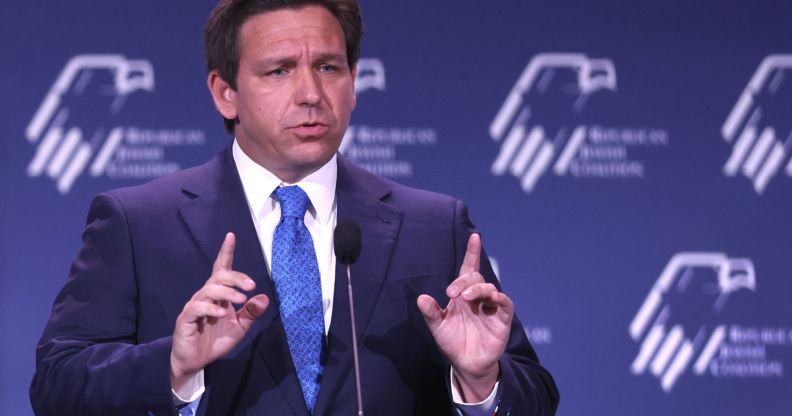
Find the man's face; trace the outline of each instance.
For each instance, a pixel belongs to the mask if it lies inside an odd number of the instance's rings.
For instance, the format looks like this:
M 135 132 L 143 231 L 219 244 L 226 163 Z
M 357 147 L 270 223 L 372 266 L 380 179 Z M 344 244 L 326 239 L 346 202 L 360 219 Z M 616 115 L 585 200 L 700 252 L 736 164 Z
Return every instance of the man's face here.
M 340 24 L 330 12 L 319 6 L 310 6 L 295 10 L 286 9 L 260 14 L 249 18 L 241 27 L 239 37 L 240 56 L 236 91 L 228 89 L 227 99 L 231 109 L 239 120 L 235 133 L 241 148 L 255 161 L 286 181 L 294 182 L 316 170 L 332 158 L 339 146 L 355 104 L 354 87 L 355 71 L 348 68 L 344 37 Z

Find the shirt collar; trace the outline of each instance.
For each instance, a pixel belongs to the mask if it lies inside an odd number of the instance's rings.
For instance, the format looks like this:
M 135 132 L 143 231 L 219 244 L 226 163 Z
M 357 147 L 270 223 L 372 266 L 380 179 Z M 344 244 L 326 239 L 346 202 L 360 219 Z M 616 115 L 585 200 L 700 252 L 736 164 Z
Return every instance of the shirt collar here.
M 274 210 L 276 200 L 271 196 L 277 187 L 289 185 L 299 185 L 307 194 L 312 204 L 307 212 L 322 224 L 327 224 L 331 217 L 335 203 L 335 194 L 337 175 L 337 156 L 335 155 L 325 165 L 296 183 L 292 184 L 284 182 L 271 172 L 251 159 L 241 148 L 235 139 L 232 146 L 232 154 L 252 213 L 259 220 Z

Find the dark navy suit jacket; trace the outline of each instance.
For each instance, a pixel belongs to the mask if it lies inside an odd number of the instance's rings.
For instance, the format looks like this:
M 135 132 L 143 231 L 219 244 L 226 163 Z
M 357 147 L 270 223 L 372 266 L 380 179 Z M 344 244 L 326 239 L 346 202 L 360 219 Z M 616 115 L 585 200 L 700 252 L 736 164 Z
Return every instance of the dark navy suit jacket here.
M 169 360 L 174 323 L 186 302 L 205 282 L 225 234 L 234 231 L 237 241 L 233 269 L 247 274 L 257 282 L 256 292 L 268 294 L 272 304 L 243 340 L 230 354 L 205 368 L 206 394 L 201 398 L 200 415 L 308 415 L 290 356 L 276 298 L 229 146 L 208 163 L 134 187 L 116 190 L 98 196 L 90 206 L 82 247 L 57 298 L 37 350 L 37 368 L 29 394 L 36 414 L 113 415 L 175 415 L 169 382 Z M 457 275 L 472 228 L 465 205 L 451 197 L 409 188 L 375 176 L 339 157 L 337 195 L 338 219 L 355 219 L 362 228 L 362 254 L 352 269 L 365 410 L 368 415 L 451 415 L 452 409 L 448 388 L 448 363 L 437 348 L 416 305 L 417 295 L 425 293 L 446 304 L 445 288 Z M 540 364 L 516 317 L 506 353 L 501 360 L 502 396 L 498 413 L 517 415 L 550 415 L 557 407 L 558 393 L 551 376 Z M 356 406 L 346 275 L 339 265 L 336 275 L 333 315 L 325 349 L 324 372 L 316 407 L 318 415 L 354 415 Z M 481 270 L 488 280 L 496 282 L 486 255 Z

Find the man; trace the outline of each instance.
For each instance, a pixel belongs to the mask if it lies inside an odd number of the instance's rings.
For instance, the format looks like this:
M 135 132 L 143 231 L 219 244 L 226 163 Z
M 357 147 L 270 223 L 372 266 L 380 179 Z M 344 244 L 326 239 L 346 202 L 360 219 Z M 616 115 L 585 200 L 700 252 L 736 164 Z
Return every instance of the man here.
M 213 12 L 205 32 L 209 90 L 235 142 L 209 163 L 136 187 L 113 191 L 95 198 L 90 210 L 82 247 L 40 342 L 30 397 L 37 414 L 181 414 L 348 415 L 357 411 L 345 278 L 332 253 L 332 231 L 338 219 L 354 219 L 361 224 L 363 253 L 353 269 L 364 409 L 369 415 L 462 414 L 553 414 L 559 397 L 551 376 L 540 365 L 514 314 L 511 300 L 498 290 L 489 264 L 463 204 L 452 198 L 401 186 L 365 172 L 336 155 L 355 102 L 353 87 L 362 28 L 355 0 L 223 0 Z

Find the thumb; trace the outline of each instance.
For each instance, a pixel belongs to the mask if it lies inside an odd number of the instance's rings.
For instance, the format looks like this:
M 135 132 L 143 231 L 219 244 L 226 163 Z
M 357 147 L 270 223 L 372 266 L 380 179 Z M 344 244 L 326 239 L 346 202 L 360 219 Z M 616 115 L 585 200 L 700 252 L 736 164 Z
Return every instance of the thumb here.
M 248 300 L 237 312 L 237 318 L 240 325 L 244 331 L 248 331 L 255 321 L 257 319 L 264 313 L 269 305 L 269 299 L 265 294 L 260 294 Z
M 428 295 L 423 294 L 418 297 L 417 301 L 417 305 L 425 320 L 430 330 L 433 331 L 442 321 L 442 311 L 435 299 Z

